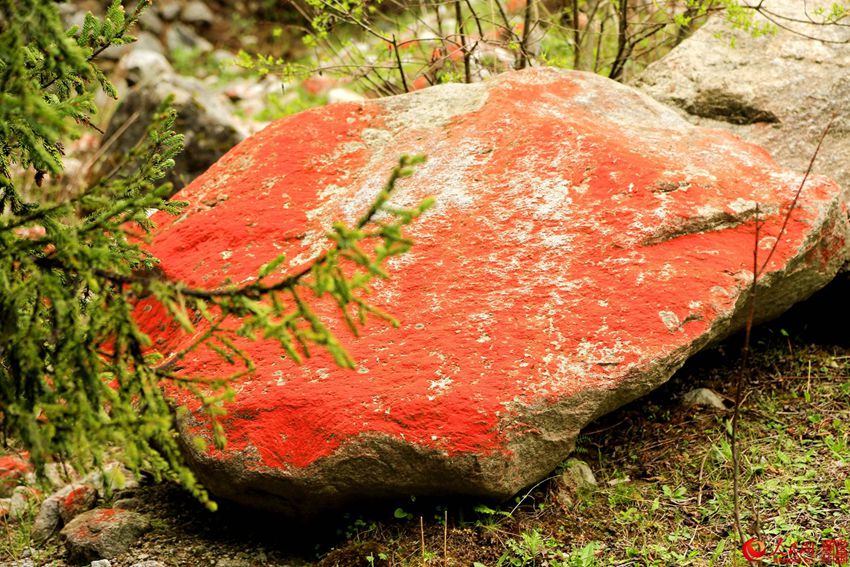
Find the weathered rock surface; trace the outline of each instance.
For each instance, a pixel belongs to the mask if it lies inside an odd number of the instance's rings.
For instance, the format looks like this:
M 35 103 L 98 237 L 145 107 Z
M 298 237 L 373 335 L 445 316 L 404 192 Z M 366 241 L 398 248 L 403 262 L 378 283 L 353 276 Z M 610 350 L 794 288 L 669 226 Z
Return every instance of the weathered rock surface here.
M 576 459 L 570 459 L 565 463 L 564 471 L 557 480 L 557 484 L 558 490 L 556 494 L 556 499 L 560 504 L 566 508 L 572 507 L 582 495 L 590 494 L 597 488 L 598 484 L 594 475 L 588 464 L 584 461 Z
M 175 128 L 185 134 L 185 149 L 175 160 L 176 164 L 167 177 L 177 191 L 202 173 L 220 157 L 245 137 L 246 132 L 232 113 L 232 108 L 225 96 L 208 92 L 209 88 L 198 80 L 173 74 L 158 74 L 143 73 L 138 76 L 145 80 L 130 91 L 110 120 L 104 140 L 114 139 L 103 162 L 102 169 L 106 173 L 142 139 L 152 117 L 167 96 L 174 96 L 173 104 L 178 114 Z
M 831 8 L 832 0 L 766 0 L 760 3 L 771 21 L 779 25 L 771 36 L 754 37 L 744 30 L 732 30 L 721 16 L 716 16 L 664 58 L 650 66 L 637 80 L 635 85 L 658 100 L 682 110 L 697 124 L 725 128 L 750 141 L 764 146 L 781 165 L 797 170 L 806 170 L 819 138 L 834 115 L 835 120 L 813 170 L 831 176 L 845 187 L 850 186 L 850 115 L 847 111 L 850 106 L 850 29 L 843 25 L 818 25 L 809 21 L 823 21 L 823 17 L 815 16 L 817 6 Z M 756 15 L 756 22 L 766 23 L 766 19 Z
M 686 393 L 681 400 L 682 405 L 688 407 L 699 406 L 710 407 L 716 409 L 725 411 L 727 409 L 721 396 L 712 390 L 707 388 L 697 388 Z
M 96 488 L 89 484 L 80 483 L 69 485 L 49 496 L 42 502 L 33 524 L 32 537 L 35 542 L 40 543 L 50 538 L 57 530 L 70 521 L 76 516 L 91 509 L 95 504 L 98 494 Z
M 173 73 L 173 69 L 168 61 L 162 53 L 147 49 L 133 49 L 119 61 L 119 68 L 125 75 L 128 85 L 132 86 L 141 83 L 149 83 L 154 82 L 166 75 Z
M 78 482 L 66 485 L 49 496 L 42 502 L 39 511 L 34 520 L 31 534 L 34 542 L 40 543 L 45 541 L 64 525 L 68 524 L 73 518 L 91 509 L 101 497 L 108 495 L 117 488 L 130 488 L 138 485 L 129 472 L 118 465 L 113 465 L 105 468 L 105 476 L 99 471 L 91 472 Z
M 143 534 L 150 529 L 150 524 L 146 517 L 136 512 L 110 508 L 99 508 L 84 513 L 78 516 L 62 529 L 61 535 L 66 547 L 69 561 L 79 563 L 103 559 L 111 559 L 124 552 Z
M 391 202 L 408 207 L 433 194 L 438 204 L 409 231 L 416 244 L 409 254 L 392 264 L 394 278 L 381 284 L 369 301 L 401 318 L 400 329 L 372 322 L 359 338 L 353 338 L 331 308 L 320 312 L 359 364 L 357 371 L 339 370 L 326 353 L 317 352 L 300 367 L 282 357 L 278 345 L 262 340 L 240 343 L 255 361 L 257 372 L 240 380 L 226 423 L 227 450 L 203 452 L 187 442 L 188 457 L 201 478 L 218 496 L 294 514 L 307 514 L 368 499 L 434 494 L 505 498 L 547 474 L 570 452 L 581 426 L 665 382 L 694 352 L 742 327 L 752 270 L 756 215 L 761 223 L 757 245 L 763 262 L 774 242 L 780 241 L 760 281 L 758 318 L 773 317 L 829 281 L 848 257 L 847 196 L 832 180 L 811 176 L 783 233 L 779 229 L 803 175 L 779 168 L 764 150 L 723 131 L 696 128 L 648 96 L 596 75 L 539 68 L 503 75 L 488 83 L 442 86 L 378 101 L 332 105 L 278 121 L 236 147 L 178 195 L 191 204 L 180 217 L 155 216 L 160 226 L 150 246 L 166 276 L 206 288 L 247 281 L 270 259 L 286 252 L 288 274 L 307 265 L 329 245 L 324 236 L 336 219 L 351 223 L 368 208 L 400 154 L 427 154 L 430 161 L 399 186 Z M 138 321 L 167 357 L 194 340 L 166 322 L 161 308 L 150 302 L 138 307 Z M 184 373 L 215 377 L 232 373 L 213 352 L 200 349 L 179 361 Z M 185 419 L 181 425 L 185 436 L 207 433 L 206 423 Z

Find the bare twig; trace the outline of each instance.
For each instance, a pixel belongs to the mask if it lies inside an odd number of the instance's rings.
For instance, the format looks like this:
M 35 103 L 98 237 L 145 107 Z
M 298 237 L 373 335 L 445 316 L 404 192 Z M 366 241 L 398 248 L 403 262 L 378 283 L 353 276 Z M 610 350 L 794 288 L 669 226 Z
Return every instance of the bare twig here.
M 448 523 L 447 520 L 447 508 L 444 512 L 444 527 L 443 549 L 444 567 L 448 565 L 447 542 Z
M 628 0 L 619 0 L 618 19 L 617 52 L 609 74 L 609 78 L 616 79 L 621 75 L 625 62 L 627 45 L 628 17 Z
M 521 48 L 520 58 L 517 67 L 520 69 L 527 67 L 529 62 L 528 51 L 528 45 L 530 37 L 531 29 L 532 12 L 534 8 L 534 0 L 526 0 L 525 5 L 522 40 L 520 44 Z
M 740 410 L 742 403 L 742 393 L 743 385 L 751 370 L 749 362 L 749 356 L 752 326 L 754 322 L 757 298 L 757 288 L 759 279 L 766 269 L 780 243 L 790 221 L 792 214 L 796 207 L 803 189 L 813 169 L 814 164 L 823 143 L 835 119 L 834 115 L 822 133 L 799 186 L 784 217 L 780 230 L 764 261 L 760 265 L 758 255 L 761 225 L 758 204 L 756 205 L 755 224 L 755 240 L 753 248 L 753 278 L 749 293 L 749 307 L 745 327 L 744 345 L 742 351 L 740 371 L 736 373 L 735 388 L 735 402 L 731 426 L 731 447 L 733 466 L 733 508 L 735 528 L 741 543 L 746 540 L 741 525 L 739 484 L 740 486 L 740 455 L 737 441 Z
M 391 43 L 396 59 L 397 66 L 400 76 L 404 90 L 404 92 L 410 92 L 408 87 L 399 49 L 395 34 L 393 34 Z
M 572 0 L 571 7 L 572 16 L 573 38 L 574 51 L 573 56 L 573 69 L 579 69 L 581 56 L 581 32 L 579 22 L 580 17 L 579 6 L 579 0 Z
M 467 48 L 465 31 L 464 27 L 461 4 L 460 0 L 455 0 L 455 6 L 456 24 L 462 50 L 463 54 L 464 70 L 465 83 L 471 83 L 471 70 L 470 61 L 471 53 Z
M 420 516 L 420 530 L 421 542 L 422 564 L 425 565 L 426 563 L 426 549 L 425 545 L 424 526 L 424 520 L 423 516 Z

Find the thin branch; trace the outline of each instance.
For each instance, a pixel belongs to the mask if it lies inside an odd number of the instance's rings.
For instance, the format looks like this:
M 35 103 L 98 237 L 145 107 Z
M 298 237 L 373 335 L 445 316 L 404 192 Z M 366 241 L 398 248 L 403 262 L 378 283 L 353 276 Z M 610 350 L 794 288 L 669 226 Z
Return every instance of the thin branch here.
M 456 24 L 461 46 L 463 52 L 464 72 L 465 83 L 472 83 L 471 76 L 470 58 L 471 54 L 467 48 L 465 31 L 463 21 L 461 2 L 460 0 L 455 0 L 455 6 Z
M 340 248 L 337 242 L 330 250 L 322 253 L 309 264 L 297 272 L 286 277 L 274 284 L 266 285 L 259 280 L 247 285 L 209 290 L 184 286 L 178 282 L 171 282 L 159 275 L 120 274 L 109 270 L 99 269 L 93 270 L 96 275 L 117 284 L 141 284 L 148 288 L 152 282 L 165 283 L 175 286 L 179 293 L 185 296 L 203 299 L 210 299 L 240 296 L 256 299 L 275 291 L 288 290 L 292 292 L 297 284 L 317 266 L 325 262 L 330 252 Z M 407 157 L 402 157 L 390 177 L 382 192 L 354 225 L 355 230 L 361 230 L 370 223 L 382 208 L 395 184 L 404 174 L 404 169 L 411 163 Z M 55 257 L 38 259 L 39 262 L 66 269 L 71 269 Z
M 621 75 L 627 54 L 627 38 L 628 22 L 627 18 L 628 8 L 628 0 L 620 0 L 618 18 L 617 52 L 609 74 L 609 78 L 616 79 Z
M 773 13 L 771 13 L 759 7 L 760 8 L 753 8 L 761 15 L 771 23 L 781 29 L 803 38 L 830 44 L 845 45 L 850 43 L 850 38 L 843 40 L 836 40 L 810 35 L 794 29 L 784 24 L 780 23 Z
M 400 55 L 399 46 L 397 42 L 395 34 L 393 34 L 391 43 L 395 55 L 397 66 L 405 93 L 409 92 L 408 84 L 407 83 L 405 73 Z
M 834 114 L 831 118 L 821 135 L 816 146 L 804 175 L 791 203 L 788 212 L 784 218 L 783 223 L 777 236 L 777 240 L 771 248 L 767 257 L 759 270 L 759 275 L 765 270 L 777 247 L 779 242 L 786 230 L 791 216 L 791 212 L 795 209 L 805 185 L 813 169 L 814 164 L 822 145 L 838 114 Z
M 534 5 L 535 0 L 525 0 L 525 7 L 522 39 L 520 44 L 521 50 L 520 59 L 518 63 L 518 68 L 523 69 L 528 66 L 530 58 L 528 54 L 528 44 L 531 33 L 531 22 Z
M 745 379 L 751 371 L 749 357 L 752 327 L 754 323 L 757 299 L 758 280 L 767 268 L 769 262 L 779 245 L 789 223 L 793 212 L 797 206 L 802 191 L 813 169 L 814 164 L 822 145 L 835 119 L 833 115 L 820 137 L 818 143 L 812 155 L 802 180 L 785 215 L 779 232 L 764 262 L 760 265 L 758 255 L 761 228 L 762 224 L 759 218 L 759 208 L 757 203 L 755 214 L 755 239 L 753 247 L 753 278 L 749 293 L 749 307 L 745 327 L 744 342 L 741 359 L 741 367 L 736 374 L 735 387 L 735 401 L 731 427 L 731 447 L 733 466 L 733 508 L 735 528 L 741 543 L 746 540 L 741 526 L 739 485 L 740 481 L 740 459 L 738 443 L 738 428 L 742 398 L 742 392 Z

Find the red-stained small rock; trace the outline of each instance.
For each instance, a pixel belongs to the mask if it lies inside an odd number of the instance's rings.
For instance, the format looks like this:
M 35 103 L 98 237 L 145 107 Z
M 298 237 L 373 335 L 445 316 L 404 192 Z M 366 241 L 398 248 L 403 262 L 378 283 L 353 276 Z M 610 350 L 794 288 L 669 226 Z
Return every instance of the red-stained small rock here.
M 33 541 L 43 542 L 53 535 L 58 529 L 69 522 L 76 516 L 91 509 L 96 503 L 98 496 L 97 488 L 92 484 L 86 483 L 76 483 L 65 487 L 47 497 L 42 503 L 38 513 L 33 523 L 32 532 Z
M 10 496 L 12 492 L 24 479 L 27 474 L 32 471 L 32 467 L 28 460 L 28 454 L 24 453 L 20 455 L 12 454 L 0 456 L 0 497 L 6 497 Z
M 92 486 L 85 483 L 74 488 L 66 495 L 61 500 L 59 506 L 59 513 L 62 520 L 66 524 L 78 515 L 91 509 L 97 500 L 98 496 L 98 491 Z
M 123 553 L 143 534 L 150 529 L 150 524 L 146 517 L 133 511 L 109 508 L 99 508 L 83 513 L 75 518 L 63 528 L 60 534 L 65 544 L 69 561 L 77 563 L 82 563 L 100 559 L 111 559 Z
M 167 277 L 205 288 L 251 281 L 264 263 L 285 252 L 289 261 L 280 277 L 305 267 L 329 246 L 325 236 L 336 219 L 351 223 L 368 208 L 401 154 L 427 154 L 430 161 L 398 186 L 391 203 L 408 207 L 433 194 L 437 206 L 412 227 L 413 251 L 389 265 L 394 278 L 379 283 L 369 301 L 401 319 L 400 329 L 371 321 L 360 338 L 353 338 L 330 304 L 317 302 L 317 311 L 359 364 L 356 371 L 342 370 L 319 348 L 301 367 L 282 356 L 280 346 L 269 340 L 241 341 L 257 369 L 239 380 L 225 425 L 229 443 L 225 451 L 200 451 L 187 439 L 188 458 L 203 481 L 219 496 L 294 514 L 310 513 L 366 499 L 433 494 L 504 498 L 548 474 L 570 451 L 583 425 L 665 382 L 693 353 L 741 328 L 752 271 L 756 217 L 760 224 L 758 246 L 762 263 L 776 239 L 782 237 L 760 280 L 758 318 L 773 317 L 829 282 L 848 257 L 847 195 L 831 180 L 811 175 L 784 231 L 779 231 L 803 174 L 779 168 L 765 151 L 723 131 L 694 128 L 669 109 L 630 88 L 591 74 L 535 68 L 474 85 L 444 85 L 378 101 L 333 105 L 280 120 L 238 146 L 178 195 L 190 205 L 180 217 L 155 216 L 160 226 L 149 246 Z M 137 320 L 166 357 L 196 340 L 167 321 L 162 308 L 149 299 L 138 306 Z M 199 349 L 179 361 L 186 375 L 224 377 L 235 371 L 211 350 Z M 181 424 L 185 437 L 208 434 L 206 423 L 187 419 Z M 195 413 L 199 404 L 183 393 L 170 393 Z

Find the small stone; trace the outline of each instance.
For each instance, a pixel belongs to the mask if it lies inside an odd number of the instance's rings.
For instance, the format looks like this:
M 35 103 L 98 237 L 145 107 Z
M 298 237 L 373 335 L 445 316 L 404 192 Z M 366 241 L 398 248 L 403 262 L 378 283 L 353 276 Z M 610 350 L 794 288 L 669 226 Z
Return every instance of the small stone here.
M 62 522 L 66 524 L 79 514 L 91 509 L 94 505 L 98 497 L 98 492 L 93 486 L 86 484 L 82 484 L 71 489 L 60 501 L 59 512 Z
M 166 564 L 162 562 L 154 560 L 144 560 L 130 565 L 130 567 L 166 567 Z
M 54 462 L 46 464 L 44 471 L 45 476 L 50 483 L 53 489 L 59 489 L 73 482 L 77 482 L 79 480 L 79 476 L 73 468 L 69 466 L 63 466 L 63 464 Z
M 111 508 L 101 508 L 86 512 L 78 516 L 62 529 L 61 533 L 70 561 L 81 563 L 98 559 L 113 558 L 127 551 L 132 544 L 143 534 L 150 529 L 150 524 L 146 517 L 135 512 Z
M 179 0 L 163 0 L 156 3 L 159 14 L 164 20 L 171 21 L 175 19 L 180 12 L 181 6 Z
M 7 497 L 11 495 L 16 486 L 20 484 L 31 469 L 31 465 L 27 459 L 27 455 L 13 455 L 0 456 L 0 497 Z
M 186 4 L 179 15 L 182 21 L 193 24 L 211 24 L 214 20 L 214 14 L 210 8 L 203 2 L 195 0 Z
M 592 471 L 586 462 L 576 459 L 568 460 L 564 471 L 558 480 L 559 489 L 557 496 L 558 501 L 565 506 L 571 506 L 574 501 L 574 497 L 591 492 L 598 486 Z
M 146 31 L 136 34 L 137 40 L 131 44 L 131 52 L 134 52 L 138 50 L 144 50 L 156 52 L 161 54 L 165 54 L 165 49 L 158 37 L 151 33 Z
M 56 530 L 79 514 L 88 510 L 93 506 L 97 498 L 97 490 L 92 484 L 77 483 L 65 487 L 51 495 L 42 502 L 40 509 L 33 523 L 32 534 L 33 541 L 40 543 L 50 538 Z
M 102 497 L 111 495 L 113 491 L 120 490 L 130 490 L 138 487 L 138 482 L 127 469 L 117 463 L 104 468 L 103 471 L 94 471 L 85 476 L 82 483 L 91 485 L 97 488 Z
M 213 61 L 221 68 L 225 69 L 234 67 L 238 59 L 234 54 L 229 51 L 222 49 L 216 49 L 210 56 Z
M 113 507 L 116 508 L 128 510 L 135 510 L 139 509 L 142 503 L 142 500 L 138 498 L 122 498 L 114 502 Z
M 42 504 L 32 526 L 31 534 L 32 540 L 36 543 L 41 543 L 49 539 L 60 526 L 61 518 L 59 510 L 59 499 L 52 496 L 46 499 Z
M 153 9 L 147 8 L 149 9 L 144 10 L 140 16 L 138 22 L 142 29 L 157 34 L 162 33 L 164 25 L 162 21 Z
M 113 114 L 106 132 L 106 140 L 115 135 L 115 141 L 99 163 L 105 174 L 119 162 L 123 154 L 131 149 L 144 134 L 155 111 L 166 97 L 173 94 L 173 106 L 178 112 L 176 128 L 186 133 L 185 150 L 176 159 L 176 165 L 168 174 L 167 180 L 172 182 L 176 191 L 207 169 L 220 157 L 245 137 L 242 126 L 234 116 L 232 104 L 224 95 L 217 94 L 204 84 L 194 79 L 173 74 L 166 74 L 153 81 L 140 83 L 133 87 Z M 138 117 L 129 124 L 125 124 L 137 113 Z
M 108 47 L 98 55 L 99 58 L 110 61 L 118 61 L 125 54 L 131 50 L 131 44 L 125 44 L 121 45 L 111 45 Z
M 166 42 L 167 48 L 171 51 L 182 49 L 204 53 L 213 51 L 213 45 L 208 41 L 200 36 L 192 29 L 180 23 L 171 26 L 166 33 Z
M 27 511 L 31 502 L 38 496 L 38 491 L 32 488 L 25 486 L 19 486 L 14 491 L 10 500 L 9 510 L 9 514 L 13 520 L 23 517 Z
M 165 56 L 160 53 L 153 51 L 141 49 L 135 49 L 122 58 L 119 64 L 119 68 L 125 72 L 127 81 L 130 86 L 140 83 L 153 80 L 159 78 L 174 71 Z
M 221 558 L 215 563 L 215 567 L 251 567 L 252 563 L 250 560 L 242 558 L 232 558 L 228 557 L 226 558 Z
M 682 398 L 682 405 L 690 407 L 693 406 L 706 406 L 721 410 L 727 409 L 721 396 L 712 390 L 707 388 L 697 388 L 685 394 Z
M 316 74 L 310 77 L 302 82 L 302 86 L 310 95 L 319 96 L 327 93 L 335 87 L 338 81 L 331 77 Z
M 102 560 L 96 560 L 91 562 L 90 567 L 111 567 L 111 563 L 108 559 L 104 559 Z
M 598 485 L 594 475 L 588 464 L 584 461 L 576 459 L 570 459 L 563 474 L 560 476 L 563 483 L 573 486 L 578 489 L 595 487 Z
M 75 26 L 82 27 L 85 21 L 86 11 L 80 9 L 77 3 L 60 3 L 57 7 L 64 26 L 69 27 Z

